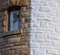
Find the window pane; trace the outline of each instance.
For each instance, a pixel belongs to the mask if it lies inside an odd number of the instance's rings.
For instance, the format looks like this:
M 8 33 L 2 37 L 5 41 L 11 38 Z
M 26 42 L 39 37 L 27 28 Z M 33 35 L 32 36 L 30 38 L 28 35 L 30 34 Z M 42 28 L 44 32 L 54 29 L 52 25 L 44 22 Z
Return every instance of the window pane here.
M 18 11 L 13 11 L 15 12 L 11 12 L 10 23 L 10 30 L 18 30 L 20 27 L 20 12 Z

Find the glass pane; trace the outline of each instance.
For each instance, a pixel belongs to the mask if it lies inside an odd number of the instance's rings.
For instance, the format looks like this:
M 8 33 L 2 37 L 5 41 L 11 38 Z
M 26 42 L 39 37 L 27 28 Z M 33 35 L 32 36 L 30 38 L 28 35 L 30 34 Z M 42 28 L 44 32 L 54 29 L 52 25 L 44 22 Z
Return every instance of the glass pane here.
M 15 12 L 11 12 L 11 14 L 10 18 L 11 16 L 10 21 L 10 30 L 18 30 L 20 26 L 20 12 L 18 11 L 13 11 Z

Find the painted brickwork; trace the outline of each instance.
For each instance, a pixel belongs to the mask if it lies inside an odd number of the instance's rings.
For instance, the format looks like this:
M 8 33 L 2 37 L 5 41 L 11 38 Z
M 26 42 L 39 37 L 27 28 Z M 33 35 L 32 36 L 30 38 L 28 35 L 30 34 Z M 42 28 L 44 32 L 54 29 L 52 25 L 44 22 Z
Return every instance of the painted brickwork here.
M 29 55 L 60 55 L 60 0 L 31 0 L 31 39 L 30 43 L 31 49 L 31 54 Z

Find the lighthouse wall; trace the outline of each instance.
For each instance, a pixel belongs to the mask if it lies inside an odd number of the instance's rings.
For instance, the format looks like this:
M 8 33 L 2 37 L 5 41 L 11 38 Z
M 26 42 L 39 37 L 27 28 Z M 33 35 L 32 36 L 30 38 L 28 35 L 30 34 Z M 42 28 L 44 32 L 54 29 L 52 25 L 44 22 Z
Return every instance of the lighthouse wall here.
M 31 54 L 29 55 L 60 55 L 60 0 L 31 0 L 31 28 L 30 33 L 31 37 L 30 40 L 30 46 Z

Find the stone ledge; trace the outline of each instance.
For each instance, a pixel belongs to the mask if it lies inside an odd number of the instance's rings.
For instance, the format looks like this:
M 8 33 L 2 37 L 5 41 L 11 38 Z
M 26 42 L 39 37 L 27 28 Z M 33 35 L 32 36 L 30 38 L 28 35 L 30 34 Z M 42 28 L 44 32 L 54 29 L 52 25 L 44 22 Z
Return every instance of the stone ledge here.
M 12 35 L 21 34 L 21 30 L 17 30 L 15 31 L 11 31 L 5 32 L 1 34 L 0 33 L 0 37 L 4 37 Z

